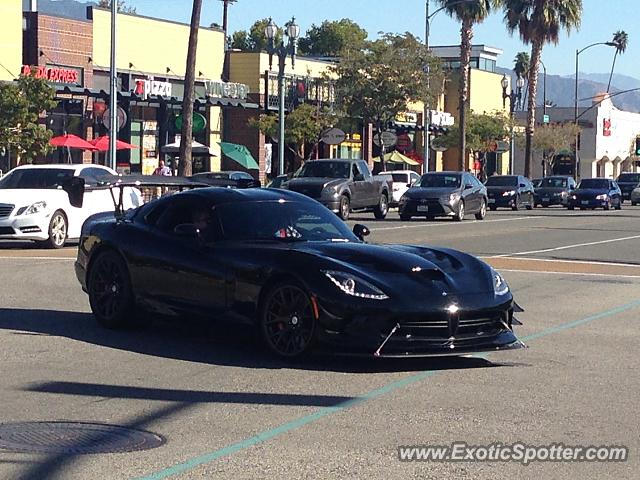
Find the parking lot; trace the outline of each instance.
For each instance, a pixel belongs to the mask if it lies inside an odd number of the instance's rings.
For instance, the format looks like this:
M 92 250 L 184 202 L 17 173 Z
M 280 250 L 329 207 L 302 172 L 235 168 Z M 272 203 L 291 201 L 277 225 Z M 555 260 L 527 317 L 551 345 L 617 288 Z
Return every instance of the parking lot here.
M 640 359 L 637 325 L 640 308 L 640 208 L 627 205 L 620 211 L 569 211 L 559 208 L 490 212 L 484 221 L 418 220 L 402 223 L 393 211 L 385 221 L 374 221 L 371 214 L 353 215 L 349 224 L 366 223 L 372 230 L 370 241 L 378 243 L 421 243 L 447 246 L 476 254 L 503 272 L 524 312 L 517 315 L 524 325 L 515 332 L 531 348 L 466 358 L 386 359 L 318 356 L 293 364 L 276 361 L 263 351 L 249 331 L 187 321 L 177 323 L 155 322 L 148 330 L 108 331 L 96 326 L 73 272 L 74 246 L 52 251 L 21 244 L 0 244 L 0 362 L 0 423 L 47 421 L 91 422 L 145 430 L 158 434 L 165 442 L 157 448 L 129 453 L 92 454 L 30 454 L 0 450 L 0 479 L 17 479 L 304 478 L 471 479 L 518 478 L 637 478 L 640 422 L 637 413 Z M 533 445 L 625 445 L 631 457 L 624 463 L 568 463 L 540 462 L 526 466 L 503 462 L 399 462 L 398 446 L 448 445 L 457 441 L 475 445 L 523 443 Z

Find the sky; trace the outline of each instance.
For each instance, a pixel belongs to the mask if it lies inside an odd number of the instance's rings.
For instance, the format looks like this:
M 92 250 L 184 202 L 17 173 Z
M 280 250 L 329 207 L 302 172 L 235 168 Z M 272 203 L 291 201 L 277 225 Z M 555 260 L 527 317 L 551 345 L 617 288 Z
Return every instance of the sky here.
M 425 0 L 239 0 L 229 8 L 229 32 L 248 30 L 255 20 L 271 16 L 280 27 L 294 15 L 303 33 L 313 24 L 319 25 L 325 20 L 351 19 L 367 30 L 370 39 L 377 37 L 379 32 L 403 33 L 408 31 L 424 40 L 425 30 Z M 583 0 L 583 15 L 580 29 L 569 34 L 563 33 L 558 45 L 545 45 L 542 58 L 549 74 L 572 75 L 575 71 L 575 51 L 595 42 L 609 41 L 616 30 L 625 30 L 629 36 L 629 44 L 626 52 L 617 59 L 615 72 L 640 78 L 640 34 L 633 28 L 639 21 L 640 0 Z M 498 60 L 498 66 L 512 68 L 515 55 L 520 51 L 530 51 L 530 47 L 522 44 L 517 35 L 510 36 L 505 27 L 502 14 L 497 11 L 482 24 L 474 28 L 473 44 L 484 44 L 502 49 L 503 53 Z M 192 3 L 188 0 L 127 0 L 127 4 L 136 7 L 139 14 L 189 23 Z M 447 16 L 444 11 L 434 15 L 431 21 L 430 45 L 458 45 L 460 40 L 459 24 Z M 615 49 L 607 46 L 596 46 L 580 54 L 579 72 L 598 73 L 609 73 Z M 222 2 L 218 0 L 204 0 L 202 24 L 222 23 Z M 431 0 L 430 9 L 433 13 L 438 8 L 436 0 Z

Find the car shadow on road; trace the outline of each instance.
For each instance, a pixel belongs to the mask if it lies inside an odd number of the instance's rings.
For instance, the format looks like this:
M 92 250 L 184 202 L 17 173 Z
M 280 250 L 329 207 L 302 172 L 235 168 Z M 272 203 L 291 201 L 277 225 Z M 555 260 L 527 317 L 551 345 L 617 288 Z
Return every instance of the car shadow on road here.
M 319 352 L 297 361 L 286 361 L 273 357 L 262 346 L 253 328 L 249 326 L 224 324 L 219 322 L 183 319 L 170 322 L 165 320 L 155 321 L 147 328 L 136 330 L 108 330 L 100 327 L 90 313 L 67 311 L 6 308 L 0 308 L 0 329 L 11 330 L 16 335 L 47 335 L 64 337 L 91 344 L 153 356 L 214 365 L 269 369 L 288 369 L 350 373 L 408 372 L 486 368 L 505 366 L 480 357 L 385 358 L 341 356 L 325 352 Z

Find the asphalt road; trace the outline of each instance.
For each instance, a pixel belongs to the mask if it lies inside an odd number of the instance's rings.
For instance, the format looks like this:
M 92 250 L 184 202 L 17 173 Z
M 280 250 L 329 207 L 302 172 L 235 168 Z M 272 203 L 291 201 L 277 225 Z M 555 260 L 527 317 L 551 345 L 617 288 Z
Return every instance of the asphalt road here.
M 636 479 L 640 468 L 638 398 L 640 390 L 638 317 L 640 307 L 640 208 L 625 205 L 622 211 L 570 212 L 556 208 L 526 212 L 492 211 L 484 221 L 453 222 L 448 220 L 400 222 L 393 212 L 386 221 L 375 222 L 370 215 L 356 215 L 349 223 L 365 223 L 372 229 L 371 242 L 425 243 L 449 246 L 477 254 L 503 272 L 524 312 L 517 316 L 524 324 L 516 332 L 531 348 L 475 358 L 386 360 L 316 357 L 294 366 L 274 361 L 240 331 L 229 331 L 214 325 L 157 323 L 147 330 L 119 332 L 106 331 L 95 325 L 73 273 L 74 247 L 55 252 L 11 244 L 0 244 L 0 423 L 27 421 L 62 421 L 94 422 L 148 430 L 163 436 L 167 442 L 159 448 L 133 453 L 85 455 L 16 453 L 0 450 L 0 479 L 213 479 L 301 478 L 318 479 L 382 478 L 387 479 L 601 478 Z M 630 459 L 623 463 L 536 463 L 527 466 L 502 462 L 399 462 L 398 445 L 447 445 L 457 440 L 474 445 L 506 444 L 624 445 L 630 448 Z

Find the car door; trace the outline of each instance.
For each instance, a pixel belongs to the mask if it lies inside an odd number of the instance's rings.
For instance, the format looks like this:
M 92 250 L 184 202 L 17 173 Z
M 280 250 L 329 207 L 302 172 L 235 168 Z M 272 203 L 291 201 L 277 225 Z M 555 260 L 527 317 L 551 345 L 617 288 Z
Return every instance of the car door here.
M 362 160 L 357 162 L 358 169 L 360 173 L 364 178 L 364 182 L 363 189 L 365 193 L 365 197 L 364 206 L 373 206 L 378 205 L 379 201 L 379 196 L 378 183 L 373 181 L 373 177 L 366 163 Z
M 145 300 L 154 306 L 167 306 L 172 310 L 184 311 L 207 314 L 216 314 L 226 310 L 227 266 L 224 253 L 215 246 L 215 242 L 205 242 L 196 237 L 181 235 L 175 231 L 178 225 L 194 224 L 196 212 L 208 212 L 211 228 L 220 229 L 213 207 L 206 199 L 191 195 L 174 195 L 160 206 L 161 210 L 150 216 L 143 228 L 144 234 L 141 241 L 145 246 L 143 250 L 139 248 L 135 256 L 131 261 L 135 266 L 135 283 L 145 295 Z
M 360 171 L 356 162 L 353 162 L 350 167 L 351 171 L 351 208 L 362 208 L 367 205 L 367 199 L 366 201 L 367 194 L 364 175 Z
M 478 190 L 471 177 L 468 173 L 463 173 L 462 176 L 462 193 L 461 193 L 465 203 L 465 210 L 470 213 L 475 212 L 479 209 L 480 205 Z
M 610 195 L 613 200 L 614 198 L 613 204 L 618 205 L 618 202 L 621 202 L 622 200 L 621 190 L 618 184 L 614 181 L 610 181 L 609 183 Z

